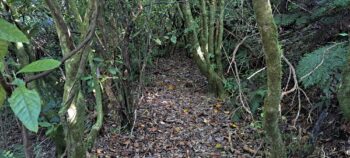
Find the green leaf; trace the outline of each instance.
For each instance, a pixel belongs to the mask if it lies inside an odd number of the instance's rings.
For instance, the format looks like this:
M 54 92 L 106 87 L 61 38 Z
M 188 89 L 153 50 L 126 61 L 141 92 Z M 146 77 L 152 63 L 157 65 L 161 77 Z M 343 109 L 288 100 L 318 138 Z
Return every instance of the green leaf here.
M 31 63 L 22 68 L 18 73 L 23 73 L 38 72 L 45 71 L 49 70 L 54 69 L 60 66 L 61 62 L 53 59 L 42 59 L 44 60 L 39 60 Z
M 112 74 L 113 75 L 121 74 L 121 71 L 117 68 L 119 67 L 109 67 L 108 70 L 108 72 Z
M 177 37 L 173 35 L 170 40 L 172 40 L 170 41 L 174 44 L 176 44 L 177 40 Z
M 38 126 L 38 120 L 41 109 L 41 103 L 39 94 L 36 91 L 27 89 L 25 86 L 18 86 L 14 91 L 8 101 L 9 101 L 11 109 L 27 129 L 31 130 L 29 131 L 37 132 L 39 127 Z
M 158 38 L 153 40 L 157 43 L 155 44 L 162 45 L 162 41 Z
M 342 36 L 345 37 L 349 35 L 346 33 L 340 33 L 339 36 Z
M 43 127 L 47 128 L 52 126 L 52 124 L 48 122 L 44 121 L 46 122 L 39 122 L 39 126 L 42 127 Z
M 29 43 L 29 41 L 25 34 L 21 31 L 14 25 L 10 23 L 5 20 L 0 18 L 0 39 L 3 40 L 11 42 L 18 42 Z
M 22 79 L 16 78 L 15 79 L 12 83 L 14 85 L 19 86 L 17 87 L 24 86 L 25 86 L 25 83 Z

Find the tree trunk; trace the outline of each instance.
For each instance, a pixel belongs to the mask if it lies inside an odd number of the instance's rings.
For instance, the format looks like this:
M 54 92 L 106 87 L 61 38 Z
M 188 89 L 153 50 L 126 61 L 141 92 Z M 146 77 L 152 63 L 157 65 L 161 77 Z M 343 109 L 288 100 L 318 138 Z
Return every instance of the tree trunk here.
M 345 119 L 350 120 L 350 83 L 350 47 L 349 49 L 347 59 L 347 63 L 345 67 L 344 67 L 342 79 L 338 93 L 338 100 L 341 108 L 343 112 L 344 118 L 347 118 Z
M 212 66 L 210 59 L 210 54 L 213 56 L 215 61 L 215 45 L 216 41 L 215 36 L 215 26 L 216 4 L 216 0 L 212 1 L 213 2 L 209 8 L 211 8 L 210 11 L 208 27 L 208 37 L 206 34 L 206 26 L 201 32 L 203 33 L 199 36 L 203 38 L 209 37 L 206 39 L 198 39 L 198 31 L 195 27 L 195 22 L 193 18 L 189 2 L 187 0 L 179 4 L 182 12 L 184 16 L 185 25 L 187 28 L 191 28 L 189 36 L 191 38 L 192 50 L 193 57 L 195 62 L 199 68 L 201 73 L 207 78 L 209 85 L 209 90 L 219 97 L 224 98 L 225 96 L 225 90 L 223 84 L 223 79 Z M 206 11 L 202 15 L 202 20 L 206 19 Z M 202 10 L 206 8 L 205 6 L 201 6 Z M 202 5 L 205 5 L 205 2 L 201 2 Z M 206 40 L 209 42 L 205 44 Z M 215 7 L 213 4 L 215 1 Z M 205 23 L 204 21 L 202 25 Z M 205 46 L 205 48 L 202 47 Z
M 215 58 L 217 67 L 217 71 L 218 75 L 222 77 L 224 76 L 223 73 L 222 55 L 221 48 L 222 50 L 222 45 L 224 26 L 224 14 L 225 6 L 224 8 L 225 3 L 224 0 L 219 0 L 218 5 L 218 11 L 220 12 L 217 20 L 216 29 L 217 31 L 215 45 Z
M 64 131 L 66 144 L 65 154 L 70 158 L 81 158 L 86 157 L 86 148 L 84 140 L 85 122 L 85 105 L 84 98 L 83 94 L 81 90 L 81 84 L 80 79 L 84 72 L 85 67 L 88 55 L 90 51 L 83 49 L 81 52 L 76 54 L 65 62 L 65 67 L 66 79 L 64 87 L 64 91 L 62 103 L 62 107 L 59 112 Z M 75 48 L 73 40 L 71 34 L 67 25 L 60 11 L 60 7 L 56 1 L 45 0 L 55 22 L 56 28 L 60 42 L 61 47 L 63 55 L 71 51 Z M 86 10 L 86 14 L 82 23 L 79 13 L 76 8 L 75 1 L 70 1 L 70 11 L 74 14 L 74 18 L 76 18 L 76 22 L 81 32 L 83 38 L 87 33 L 87 26 L 89 22 L 89 18 L 97 4 L 96 1 L 90 1 L 89 6 Z M 63 154 L 62 152 L 57 154 Z
M 287 157 L 284 145 L 278 125 L 280 111 L 281 89 L 282 68 L 281 65 L 281 56 L 282 52 L 278 40 L 278 34 L 276 25 L 273 18 L 271 6 L 269 0 L 254 0 L 253 4 L 259 29 L 261 36 L 266 59 L 267 71 L 267 81 L 268 91 L 264 106 L 264 127 L 270 144 L 272 148 L 270 153 L 272 158 L 283 158 Z
M 201 49 L 202 47 L 204 52 L 204 56 L 205 58 L 207 63 L 210 63 L 209 59 L 208 50 L 208 36 L 209 32 L 208 25 L 208 17 L 207 6 L 205 0 L 201 0 L 200 4 L 201 14 L 201 24 L 200 39 L 200 43 Z
M 94 89 L 96 104 L 96 114 L 97 112 L 96 121 L 94 125 L 93 125 L 87 138 L 87 148 L 90 149 L 93 147 L 95 140 L 98 134 L 98 133 L 102 127 L 103 123 L 103 110 L 102 91 L 100 87 L 100 85 L 98 81 L 97 67 L 94 63 L 93 60 L 94 56 L 93 53 L 90 53 L 89 56 L 89 62 L 92 76 L 93 76 Z

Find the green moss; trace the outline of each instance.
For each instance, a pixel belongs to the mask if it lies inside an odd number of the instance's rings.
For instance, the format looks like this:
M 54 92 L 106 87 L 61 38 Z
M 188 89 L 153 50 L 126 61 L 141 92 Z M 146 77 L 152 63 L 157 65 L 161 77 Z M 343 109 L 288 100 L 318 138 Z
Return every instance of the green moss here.
M 271 6 L 269 1 L 263 0 L 254 0 L 253 4 L 259 29 L 261 36 L 266 59 L 267 71 L 267 82 L 268 88 L 267 97 L 265 98 L 264 111 L 264 128 L 268 137 L 269 142 L 272 148 L 270 151 L 272 158 L 283 158 L 287 157 L 284 145 L 278 125 L 279 117 L 280 113 L 279 108 L 281 96 L 281 83 L 282 75 L 281 56 L 282 52 L 279 45 L 277 28 L 273 18 Z

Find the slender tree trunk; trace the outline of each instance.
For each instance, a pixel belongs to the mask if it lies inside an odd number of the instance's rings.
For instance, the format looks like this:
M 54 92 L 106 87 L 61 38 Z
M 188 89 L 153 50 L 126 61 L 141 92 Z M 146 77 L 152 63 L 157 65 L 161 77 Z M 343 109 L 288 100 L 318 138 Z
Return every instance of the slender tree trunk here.
M 215 48 L 215 58 L 217 67 L 217 71 L 218 75 L 223 77 L 223 72 L 222 55 L 222 51 L 221 53 L 222 45 L 223 36 L 224 26 L 224 16 L 225 4 L 224 0 L 219 0 L 218 5 L 218 11 L 220 12 L 218 17 L 217 22 L 216 29 L 217 29 Z
M 264 106 L 264 127 L 270 144 L 272 148 L 270 157 L 275 158 L 283 158 L 287 157 L 284 145 L 278 125 L 280 111 L 281 91 L 282 65 L 281 67 L 281 56 L 282 52 L 278 40 L 278 34 L 276 25 L 273 18 L 271 6 L 269 0 L 253 0 L 253 4 L 259 29 L 261 36 L 266 59 L 267 71 L 267 81 L 268 91 Z
M 122 69 L 123 71 L 121 78 L 121 80 L 119 80 L 120 84 L 120 92 L 119 96 L 121 96 L 120 99 L 120 104 L 123 109 L 126 116 L 125 115 L 124 123 L 125 123 L 130 127 L 132 126 L 134 113 L 133 115 L 134 110 L 133 97 L 132 99 L 131 91 L 130 87 L 132 71 L 131 62 L 131 55 L 129 51 L 129 45 L 131 40 L 131 36 L 134 26 L 134 21 L 130 21 L 126 29 L 126 33 L 123 42 L 123 53 L 122 51 L 123 63 L 124 63 L 126 67 Z
M 210 58 L 210 61 L 214 59 L 213 58 L 214 56 L 215 58 L 215 29 L 216 15 L 217 4 L 216 0 L 210 0 L 209 9 L 209 30 L 208 43 L 209 53 L 209 57 L 212 57 L 212 58 Z
M 347 118 L 345 119 L 350 120 L 350 45 L 347 57 L 347 63 L 345 67 L 344 67 L 342 79 L 338 93 L 338 100 L 341 108 L 343 112 L 344 118 Z
M 96 104 L 96 111 L 97 115 L 96 118 L 96 123 L 93 125 L 87 138 L 87 148 L 89 148 L 89 149 L 93 147 L 95 140 L 98 134 L 98 133 L 102 127 L 103 123 L 103 108 L 102 93 L 99 82 L 98 81 L 97 67 L 94 63 L 93 60 L 94 56 L 93 53 L 90 53 L 89 58 L 89 62 L 91 71 L 93 78 L 94 87 Z
M 204 57 L 205 57 L 207 63 L 210 63 L 209 59 L 208 50 L 208 36 L 209 32 L 208 25 L 208 17 L 207 6 L 205 0 L 201 0 L 200 4 L 201 14 L 201 23 L 200 40 L 200 44 L 202 49 L 204 53 Z
M 23 144 L 25 156 L 27 158 L 34 158 L 34 153 L 32 152 L 34 152 L 33 148 L 33 144 L 30 138 L 29 139 L 29 134 L 27 129 L 22 125 L 21 127 L 22 133 Z
M 193 18 L 189 2 L 186 0 L 179 4 L 184 17 L 185 25 L 187 28 L 191 28 L 189 35 L 192 46 L 192 52 L 194 60 L 198 67 L 199 67 L 200 71 L 208 80 L 210 89 L 209 90 L 219 97 L 224 98 L 225 96 L 225 90 L 223 84 L 223 80 L 222 76 L 218 75 L 218 74 L 212 66 L 210 62 L 210 54 L 214 55 L 215 47 L 215 38 L 214 40 L 215 25 L 213 27 L 211 20 L 214 20 L 214 25 L 215 23 L 215 15 L 209 15 L 209 25 L 208 30 L 209 28 L 208 40 L 201 40 L 201 42 L 208 41 L 208 44 L 200 44 L 200 41 L 198 37 L 198 29 L 194 28 L 195 22 Z M 215 14 L 216 6 L 211 6 L 210 14 Z M 209 48 L 204 48 L 200 45 L 205 45 Z M 203 37 L 206 37 L 205 32 L 204 35 L 200 35 Z M 208 56 L 206 59 L 206 52 L 208 52 Z M 202 9 L 206 7 L 202 7 Z M 205 4 L 204 2 L 201 3 Z

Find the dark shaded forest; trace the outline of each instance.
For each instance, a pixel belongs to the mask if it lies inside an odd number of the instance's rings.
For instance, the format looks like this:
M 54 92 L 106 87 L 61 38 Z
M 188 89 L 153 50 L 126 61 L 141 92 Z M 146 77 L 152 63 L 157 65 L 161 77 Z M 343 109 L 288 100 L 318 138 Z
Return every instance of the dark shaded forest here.
M 350 0 L 159 0 L 0 0 L 0 158 L 50 158 L 145 157 L 149 158 L 158 157 L 235 157 L 239 158 L 262 157 L 277 158 L 350 157 L 350 48 L 349 44 L 350 16 Z

